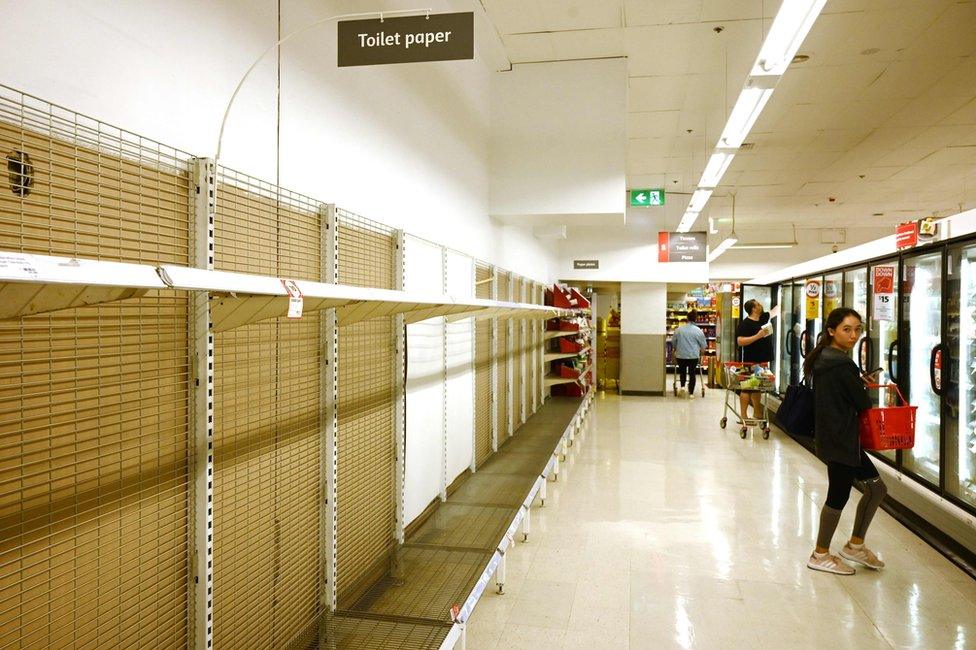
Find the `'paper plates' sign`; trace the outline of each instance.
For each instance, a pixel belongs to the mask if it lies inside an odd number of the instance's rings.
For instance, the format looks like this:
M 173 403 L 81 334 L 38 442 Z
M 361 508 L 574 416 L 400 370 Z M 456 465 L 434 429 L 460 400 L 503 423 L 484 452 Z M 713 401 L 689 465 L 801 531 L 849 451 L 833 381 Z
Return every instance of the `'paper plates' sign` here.
M 474 59 L 474 13 L 468 12 L 377 19 L 342 21 L 338 23 L 338 67 Z

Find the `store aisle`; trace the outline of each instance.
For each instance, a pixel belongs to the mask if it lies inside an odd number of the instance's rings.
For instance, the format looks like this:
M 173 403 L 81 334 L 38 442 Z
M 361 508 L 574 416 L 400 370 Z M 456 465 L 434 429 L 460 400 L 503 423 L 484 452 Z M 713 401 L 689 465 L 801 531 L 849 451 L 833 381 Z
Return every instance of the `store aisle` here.
M 735 429 L 719 430 L 723 394 L 711 390 L 705 399 L 648 398 L 608 396 L 597 398 L 587 431 L 570 455 L 557 485 L 552 483 L 546 507 L 534 509 L 532 539 L 511 551 L 505 596 L 487 593 L 477 607 L 468 627 L 468 648 L 600 648 L 976 648 L 976 583 L 880 510 L 867 539 L 889 565 L 882 573 L 859 568 L 855 577 L 837 577 L 806 569 L 826 485 L 825 468 L 811 454 L 775 429 L 770 440 L 739 438 Z M 858 492 L 853 494 L 833 544 L 836 549 L 850 532 Z

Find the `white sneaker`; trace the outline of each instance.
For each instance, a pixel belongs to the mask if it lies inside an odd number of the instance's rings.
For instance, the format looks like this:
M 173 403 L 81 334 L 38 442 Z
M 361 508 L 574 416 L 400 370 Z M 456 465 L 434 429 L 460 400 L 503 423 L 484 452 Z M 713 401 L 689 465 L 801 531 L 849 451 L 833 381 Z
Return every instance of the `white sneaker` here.
M 885 563 L 873 552 L 862 544 L 855 546 L 848 542 L 839 552 L 840 556 L 852 562 L 855 562 L 864 566 L 875 570 L 879 570 L 885 567 Z
M 696 397 L 697 396 L 693 393 L 688 393 L 688 398 L 691 399 L 695 399 Z
M 815 552 L 811 554 L 806 566 L 811 569 L 841 575 L 851 575 L 855 574 L 855 569 L 842 562 L 839 558 L 829 553 L 819 554 Z

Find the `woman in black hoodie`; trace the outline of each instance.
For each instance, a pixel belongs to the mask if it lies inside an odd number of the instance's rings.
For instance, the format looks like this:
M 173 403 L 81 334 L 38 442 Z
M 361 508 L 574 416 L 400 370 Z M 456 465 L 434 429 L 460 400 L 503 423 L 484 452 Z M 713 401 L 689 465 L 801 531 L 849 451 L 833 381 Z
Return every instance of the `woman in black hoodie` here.
M 877 383 L 877 376 L 861 376 L 849 354 L 861 336 L 861 316 L 854 309 L 840 308 L 832 311 L 828 316 L 823 337 L 807 356 L 804 365 L 804 375 L 813 378 L 815 413 L 816 454 L 827 464 L 829 485 L 826 501 L 821 513 L 816 547 L 806 565 L 811 569 L 849 576 L 856 571 L 829 552 L 831 540 L 855 481 L 863 493 L 857 508 L 852 537 L 839 552 L 841 557 L 873 569 L 884 568 L 884 563 L 864 545 L 864 539 L 869 525 L 887 491 L 876 469 L 860 445 L 859 434 L 859 414 L 871 406 L 865 383 Z

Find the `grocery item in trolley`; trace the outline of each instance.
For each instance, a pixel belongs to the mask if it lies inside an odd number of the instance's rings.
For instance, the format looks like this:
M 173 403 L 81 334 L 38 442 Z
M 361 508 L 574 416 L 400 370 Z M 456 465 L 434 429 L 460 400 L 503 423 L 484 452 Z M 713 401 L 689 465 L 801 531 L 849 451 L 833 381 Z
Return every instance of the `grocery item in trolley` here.
M 771 391 L 775 388 L 775 375 L 769 370 L 768 365 L 762 364 L 751 365 L 747 364 L 741 365 L 728 363 L 725 365 L 726 371 L 726 382 L 727 388 L 735 390 Z
M 867 388 L 894 389 L 900 400 L 900 405 L 870 408 L 860 413 L 859 430 L 860 440 L 862 448 L 872 450 L 908 449 L 914 447 L 916 414 L 918 407 L 909 405 L 896 384 L 870 384 Z

